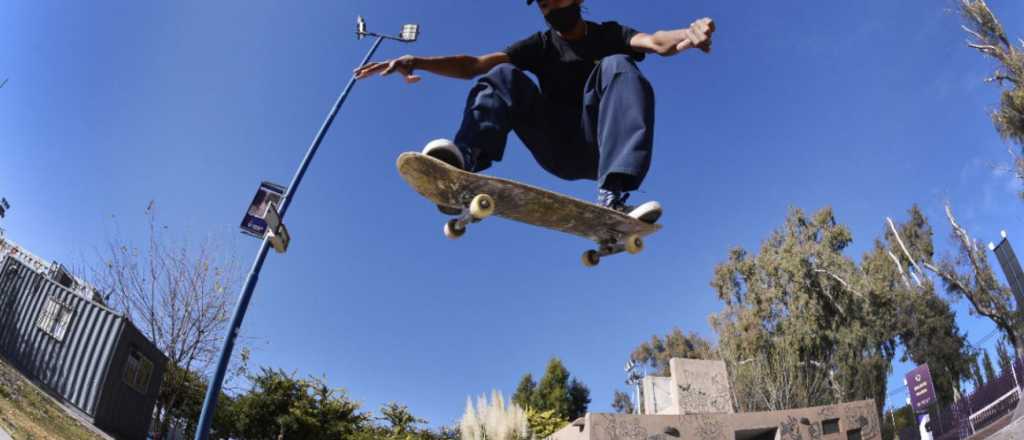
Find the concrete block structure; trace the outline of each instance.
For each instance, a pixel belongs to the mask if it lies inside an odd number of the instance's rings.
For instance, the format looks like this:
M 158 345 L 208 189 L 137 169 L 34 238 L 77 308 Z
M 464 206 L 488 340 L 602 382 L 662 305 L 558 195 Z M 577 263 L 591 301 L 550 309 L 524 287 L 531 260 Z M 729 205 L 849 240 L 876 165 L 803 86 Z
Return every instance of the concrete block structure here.
M 551 440 L 670 440 L 674 439 L 715 440 L 881 440 L 881 432 L 874 402 L 870 400 L 810 408 L 752 413 L 735 413 L 725 362 L 683 359 L 670 359 L 671 377 L 644 377 L 642 381 L 644 415 L 623 414 L 590 413 L 555 433 Z
M 670 362 L 672 393 L 674 407 L 670 414 L 734 413 L 733 404 L 726 365 L 723 361 L 686 359 L 672 358 Z
M 866 400 L 844 404 L 780 411 L 728 414 L 644 415 L 591 413 L 555 433 L 551 440 L 671 440 L 675 439 L 702 440 L 881 440 L 881 432 L 873 400 Z

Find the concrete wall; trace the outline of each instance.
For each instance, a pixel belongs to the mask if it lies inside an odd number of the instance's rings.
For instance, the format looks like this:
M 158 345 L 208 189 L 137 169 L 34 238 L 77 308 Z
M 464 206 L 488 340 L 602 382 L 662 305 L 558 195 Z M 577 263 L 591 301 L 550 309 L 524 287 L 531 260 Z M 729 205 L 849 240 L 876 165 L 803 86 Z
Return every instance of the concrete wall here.
M 726 440 L 846 440 L 850 431 L 859 431 L 863 440 L 881 440 L 880 427 L 873 400 L 868 400 L 843 404 L 783 411 L 729 414 L 639 415 L 593 413 L 586 416 L 582 427 L 567 426 L 550 437 L 554 440 L 671 440 L 675 439 Z M 836 420 L 838 433 L 824 435 L 822 421 Z
M 679 413 L 676 405 L 673 404 L 672 381 L 670 377 L 646 376 L 642 378 L 643 406 L 643 414 L 663 414 L 670 415 Z
M 703 360 L 672 358 L 670 362 L 670 366 L 672 385 L 672 399 L 677 409 L 671 414 L 691 414 L 730 413 L 734 412 L 726 366 L 723 361 Z

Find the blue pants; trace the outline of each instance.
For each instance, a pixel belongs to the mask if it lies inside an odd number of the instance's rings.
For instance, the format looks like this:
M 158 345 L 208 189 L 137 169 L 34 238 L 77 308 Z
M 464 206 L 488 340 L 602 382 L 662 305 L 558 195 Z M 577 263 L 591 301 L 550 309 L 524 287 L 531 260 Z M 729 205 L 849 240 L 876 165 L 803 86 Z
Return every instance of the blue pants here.
M 509 131 L 513 129 L 541 166 L 552 174 L 567 180 L 587 179 L 596 180 L 601 188 L 619 191 L 632 191 L 640 186 L 650 166 L 653 143 L 654 113 L 654 90 L 632 59 L 624 55 L 613 55 L 603 59 L 593 71 L 585 86 L 582 109 L 564 108 L 547 100 L 532 80 L 521 70 L 510 64 L 501 64 L 479 79 L 470 92 L 461 127 L 455 138 L 456 145 L 475 150 L 478 154 L 475 171 L 479 171 L 502 159 Z

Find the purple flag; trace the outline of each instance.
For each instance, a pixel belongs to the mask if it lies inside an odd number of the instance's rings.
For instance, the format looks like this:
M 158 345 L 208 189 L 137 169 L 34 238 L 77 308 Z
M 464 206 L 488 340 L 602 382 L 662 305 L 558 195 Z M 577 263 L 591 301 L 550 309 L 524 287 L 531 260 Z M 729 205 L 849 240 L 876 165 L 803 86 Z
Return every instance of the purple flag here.
M 907 385 L 910 398 L 910 402 L 912 407 L 915 412 L 926 412 L 930 404 L 934 402 L 935 398 L 935 393 L 933 384 L 929 369 L 927 364 L 923 364 L 912 370 L 905 376 L 905 381 Z

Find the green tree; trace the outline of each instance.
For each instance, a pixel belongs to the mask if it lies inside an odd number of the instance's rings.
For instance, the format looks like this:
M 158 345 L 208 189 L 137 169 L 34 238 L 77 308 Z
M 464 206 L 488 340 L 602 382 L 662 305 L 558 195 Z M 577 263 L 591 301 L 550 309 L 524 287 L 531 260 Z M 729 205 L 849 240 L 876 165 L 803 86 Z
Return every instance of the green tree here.
M 533 409 L 527 409 L 526 415 L 530 429 L 533 438 L 538 439 L 546 439 L 566 425 L 566 421 L 555 413 L 555 410 L 549 410 L 541 411 Z
M 1016 308 L 1010 288 L 1000 283 L 996 277 L 988 260 L 987 250 L 978 244 L 978 240 L 970 235 L 966 229 L 957 222 L 951 207 L 947 204 L 945 208 L 946 215 L 952 228 L 951 237 L 957 249 L 956 254 L 943 259 L 936 265 L 925 263 L 924 265 L 941 279 L 947 293 L 954 298 L 966 298 L 971 306 L 971 313 L 983 316 L 993 322 L 1010 344 L 1014 347 L 1018 356 L 1023 352 L 1019 333 L 1022 318 L 1016 312 Z
M 720 359 L 712 344 L 695 332 L 685 334 L 678 328 L 674 328 L 671 332 L 663 337 L 653 335 L 649 341 L 643 343 L 636 348 L 631 355 L 631 359 L 646 365 L 655 371 L 657 375 L 666 376 L 670 374 L 669 367 L 670 358 L 705 359 Z
M 526 408 L 534 406 L 534 397 L 536 386 L 531 374 L 527 373 L 521 379 L 512 397 L 512 402 L 522 408 Z
M 568 387 L 570 374 L 559 358 L 552 358 L 549 362 L 541 379 L 535 391 L 533 408 L 540 411 L 551 410 L 560 418 L 564 420 L 570 420 L 570 399 Z
M 427 420 L 418 418 L 413 415 L 406 406 L 395 402 L 391 402 L 382 407 L 381 411 L 382 417 L 380 418 L 388 423 L 388 427 L 392 434 L 399 438 L 412 437 L 418 430 L 417 425 L 427 423 Z
M 718 265 L 711 284 L 725 305 L 724 310 L 712 317 L 712 325 L 719 334 L 719 352 L 731 368 L 739 410 L 776 410 L 872 398 L 881 405 L 885 400 L 886 381 L 895 352 L 892 328 L 887 316 L 877 314 L 871 305 L 889 303 L 890 292 L 873 289 L 854 262 L 842 253 L 852 241 L 850 230 L 837 222 L 830 207 L 809 216 L 799 209 L 791 210 L 783 226 L 772 233 L 755 255 L 738 248 L 730 252 L 728 260 Z M 786 391 L 794 387 L 804 389 L 798 396 Z
M 348 398 L 343 390 L 329 388 L 321 378 L 300 379 L 283 371 L 263 368 L 260 373 L 250 378 L 253 388 L 237 398 L 234 405 L 238 420 L 237 436 L 249 440 L 268 440 L 280 438 L 325 439 L 350 438 L 368 426 L 369 415 L 359 412 L 359 405 Z
M 185 437 L 194 437 L 196 426 L 205 396 L 207 381 L 197 373 L 180 368 L 168 362 L 158 400 L 166 402 L 173 402 L 173 406 L 164 408 L 170 418 L 185 421 L 184 431 Z M 211 428 L 211 438 L 228 438 L 236 431 L 235 411 L 233 409 L 233 398 L 222 391 L 218 400 L 218 409 L 215 413 Z M 171 397 L 172 392 L 177 395 Z
M 553 410 L 555 415 L 566 421 L 571 421 L 585 415 L 589 401 L 589 389 L 581 382 L 574 379 L 570 382 L 570 374 L 558 357 L 549 360 L 547 367 L 533 394 L 533 404 L 531 408 L 540 411 Z
M 970 367 L 971 371 L 971 380 L 975 388 L 978 388 L 984 385 L 986 382 L 982 372 L 982 368 L 980 364 L 980 359 L 976 358 L 976 361 L 972 362 Z
M 513 397 L 512 402 L 526 409 L 528 414 L 533 414 L 530 427 L 532 432 L 536 433 L 541 427 L 534 425 L 532 421 L 547 421 L 548 414 L 560 420 L 560 426 L 585 415 L 589 404 L 591 400 L 589 396 L 590 392 L 587 386 L 577 379 L 571 377 L 569 372 L 559 358 L 554 357 L 549 360 L 544 373 L 539 382 L 535 385 L 531 374 L 524 375 L 519 384 Z
M 614 392 L 613 401 L 611 405 L 614 411 L 621 414 L 631 414 L 634 412 L 635 408 L 634 404 L 630 395 L 616 389 Z
M 985 378 L 986 383 L 991 382 L 995 380 L 997 376 L 991 359 L 988 350 L 983 349 L 982 366 Z
M 966 335 L 961 332 L 955 322 L 955 315 L 948 303 L 937 295 L 931 287 L 917 295 L 904 298 L 905 304 L 901 309 L 908 312 L 902 316 L 899 338 L 905 349 L 901 361 L 909 360 L 919 365 L 928 363 L 930 369 L 939 401 L 944 404 L 951 403 L 960 392 L 959 385 L 962 380 L 971 377 L 970 365 L 973 361 L 971 350 L 966 340 Z
M 570 381 L 568 392 L 569 394 L 569 420 L 574 420 L 586 415 L 588 406 L 591 401 L 589 388 L 575 378 Z
M 998 133 L 1004 138 L 1020 144 L 1024 144 L 1024 53 L 1011 42 L 1001 24 L 984 0 L 960 0 L 960 11 L 963 18 L 965 31 L 971 35 L 969 46 L 996 62 L 996 71 L 986 82 L 998 84 L 1002 89 L 999 107 L 992 112 L 991 117 Z M 1014 167 L 1018 178 L 1024 179 L 1024 160 L 1015 155 L 1014 160 Z
M 1013 362 L 1012 357 L 1010 354 L 1010 350 L 1007 347 L 1004 340 L 1000 339 L 996 346 L 997 353 L 1000 372 L 1004 373 L 1012 371 L 1011 363 Z
M 924 271 L 924 266 L 932 262 L 934 256 L 933 229 L 924 215 L 916 204 L 908 210 L 908 218 L 903 224 L 887 219 L 883 236 L 876 240 L 873 248 L 863 256 L 861 266 L 870 290 L 877 292 L 870 307 L 873 313 L 889 324 L 899 343 L 905 348 L 901 360 L 930 365 L 938 400 L 945 404 L 951 403 L 959 392 L 959 383 L 970 376 L 970 363 L 974 361 L 969 344 L 956 323 L 956 316 L 948 302 L 936 293 L 934 284 Z
M 891 439 L 895 438 L 896 433 L 905 428 L 912 427 L 916 427 L 916 420 L 913 412 L 909 404 L 897 409 L 891 409 L 883 414 L 883 419 L 880 420 L 882 434 L 882 438 L 887 439 Z

